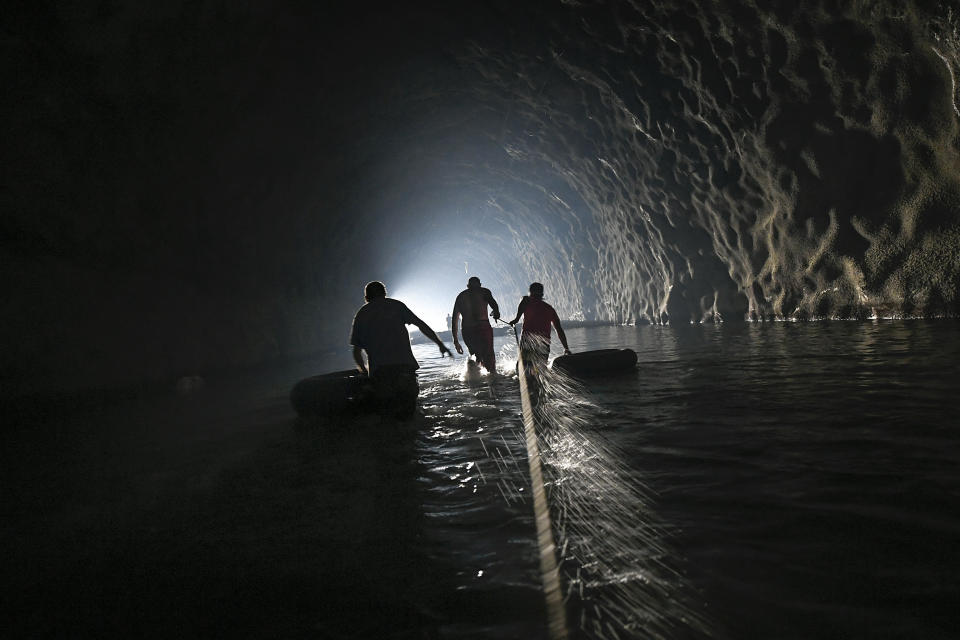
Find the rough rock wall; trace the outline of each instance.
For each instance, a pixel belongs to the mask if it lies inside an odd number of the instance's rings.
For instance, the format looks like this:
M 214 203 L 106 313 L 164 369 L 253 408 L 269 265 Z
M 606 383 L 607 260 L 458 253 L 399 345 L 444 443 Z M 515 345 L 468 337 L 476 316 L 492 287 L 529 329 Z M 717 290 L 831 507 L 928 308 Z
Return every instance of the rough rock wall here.
M 547 228 L 546 220 L 577 218 L 571 229 L 560 231 L 529 265 L 531 273 L 554 273 L 569 313 L 622 321 L 843 317 L 957 313 L 960 266 L 960 93 L 956 76 L 960 69 L 956 13 L 935 5 L 870 2 L 751 2 L 704 0 L 687 2 L 568 3 L 566 13 L 545 21 L 551 37 L 517 51 L 478 46 L 465 58 L 484 79 L 475 88 L 478 99 L 506 113 L 502 129 L 491 134 L 520 171 L 544 172 L 560 180 L 574 197 L 548 191 L 511 208 L 516 227 Z M 575 308 L 586 288 L 595 290 L 595 308 Z
M 18 280 L 5 302 L 8 341 L 0 378 L 34 389 L 66 366 L 80 384 L 96 384 L 295 356 L 326 348 L 342 348 L 366 280 L 427 273 L 416 284 L 450 299 L 462 285 L 459 271 L 440 287 L 440 271 L 467 263 L 495 288 L 506 311 L 535 279 L 563 317 L 638 322 L 956 314 L 960 305 L 960 12 L 934 1 L 652 0 L 451 3 L 411 2 L 378 11 L 323 3 L 190 1 L 155 4 L 78 0 L 68 3 L 21 3 L 3 22 L 5 99 L 0 106 L 9 141 L 0 147 L 3 262 Z M 69 316 L 77 309 L 95 309 L 79 325 Z

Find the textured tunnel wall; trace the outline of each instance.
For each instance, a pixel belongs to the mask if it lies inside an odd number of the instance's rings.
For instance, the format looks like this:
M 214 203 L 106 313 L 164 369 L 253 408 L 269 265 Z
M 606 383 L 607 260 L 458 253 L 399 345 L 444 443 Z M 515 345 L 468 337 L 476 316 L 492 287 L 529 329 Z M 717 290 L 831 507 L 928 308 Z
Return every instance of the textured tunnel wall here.
M 619 321 L 842 317 L 955 314 L 958 308 L 960 173 L 958 156 L 957 17 L 936 7 L 926 13 L 915 5 L 862 2 L 783 3 L 713 2 L 620 3 L 614 11 L 605 3 L 578 3 L 554 23 L 549 48 L 521 52 L 478 47 L 466 57 L 485 80 L 475 86 L 478 98 L 508 114 L 496 135 L 519 174 L 551 173 L 574 195 L 542 192 L 536 202 L 513 203 L 509 213 L 536 228 L 568 215 L 578 219 L 575 230 L 560 231 L 543 253 L 558 254 L 530 262 L 531 272 L 550 272 L 562 280 L 567 313 Z M 594 290 L 596 306 L 584 309 L 577 291 Z M 566 248 L 577 254 L 566 269 Z
M 4 23 L 4 117 L 11 139 L 0 151 L 5 166 L 0 255 L 18 281 L 4 301 L 3 331 L 14 346 L 1 354 L 4 388 L 116 382 L 342 349 L 366 280 L 451 272 L 449 285 L 421 277 L 444 300 L 461 288 L 463 262 L 493 287 L 506 311 L 535 279 L 564 318 L 643 322 L 957 314 L 960 306 L 960 13 L 936 2 L 714 0 L 523 3 L 489 0 L 469 9 L 430 2 L 334 15 L 327 4 L 255 2 L 108 3 L 81 1 L 24 5 Z

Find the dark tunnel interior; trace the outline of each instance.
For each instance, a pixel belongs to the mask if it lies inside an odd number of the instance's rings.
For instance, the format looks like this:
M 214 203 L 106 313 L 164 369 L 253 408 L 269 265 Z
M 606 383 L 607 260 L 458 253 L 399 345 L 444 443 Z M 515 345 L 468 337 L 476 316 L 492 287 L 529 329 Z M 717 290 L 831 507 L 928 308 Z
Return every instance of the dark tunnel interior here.
M 960 45 L 957 12 L 938 3 L 696 1 L 511 3 L 403 3 L 380 9 L 302 2 L 114 2 L 20 3 L 3 21 L 6 143 L 0 254 L 5 267 L 3 385 L 11 395 L 116 385 L 345 348 L 349 323 L 367 281 L 378 279 L 438 329 L 455 293 L 475 274 L 504 300 L 518 299 L 530 281 L 542 280 L 562 318 L 623 324 L 956 315 L 960 269 Z

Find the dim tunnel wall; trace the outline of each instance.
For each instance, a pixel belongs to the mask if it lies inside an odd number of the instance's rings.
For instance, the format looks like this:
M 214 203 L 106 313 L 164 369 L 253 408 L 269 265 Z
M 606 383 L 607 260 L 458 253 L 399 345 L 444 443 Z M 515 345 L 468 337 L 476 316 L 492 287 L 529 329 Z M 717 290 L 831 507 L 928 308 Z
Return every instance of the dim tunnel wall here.
M 956 9 L 940 2 L 653 0 L 648 2 L 486 3 L 471 10 L 416 2 L 379 14 L 277 3 L 174 2 L 154 7 L 87 2 L 19 7 L 7 20 L 4 116 L 12 141 L 0 150 L 6 167 L 0 239 L 11 286 L 5 304 L 3 374 L 6 393 L 123 384 L 342 349 L 365 282 L 471 264 L 509 313 L 532 280 L 541 282 L 563 318 L 621 323 L 934 316 L 957 315 L 960 305 L 960 18 Z M 458 288 L 445 285 L 436 295 L 452 297 Z

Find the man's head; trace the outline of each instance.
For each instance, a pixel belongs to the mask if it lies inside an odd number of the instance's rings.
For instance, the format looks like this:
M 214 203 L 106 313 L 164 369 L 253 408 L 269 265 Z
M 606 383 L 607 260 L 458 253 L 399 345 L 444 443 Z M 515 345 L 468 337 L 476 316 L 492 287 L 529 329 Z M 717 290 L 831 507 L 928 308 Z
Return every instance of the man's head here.
M 370 301 L 379 298 L 384 298 L 386 295 L 385 285 L 381 282 L 377 281 L 373 281 L 366 284 L 364 292 L 366 301 Z
M 529 292 L 532 297 L 538 298 L 542 298 L 544 294 L 544 288 L 542 284 L 538 282 L 530 283 Z
M 468 288 L 478 288 L 481 286 L 481 282 L 479 278 L 475 276 L 469 278 L 467 285 Z

